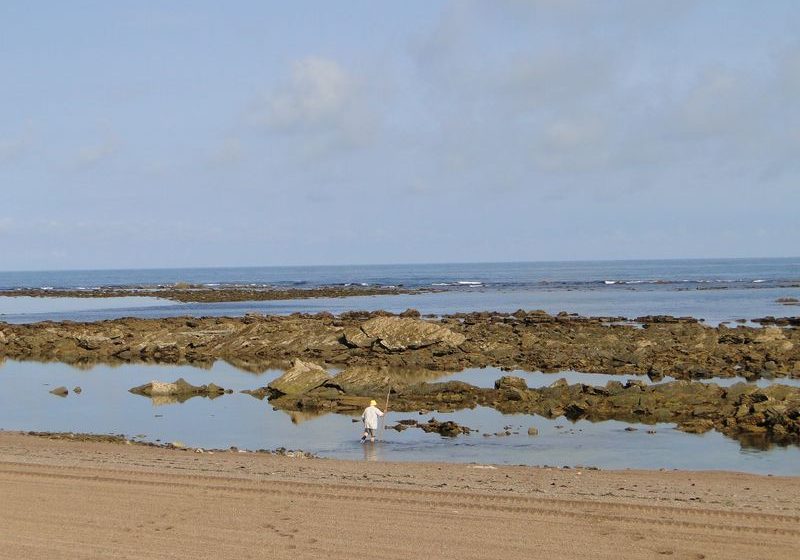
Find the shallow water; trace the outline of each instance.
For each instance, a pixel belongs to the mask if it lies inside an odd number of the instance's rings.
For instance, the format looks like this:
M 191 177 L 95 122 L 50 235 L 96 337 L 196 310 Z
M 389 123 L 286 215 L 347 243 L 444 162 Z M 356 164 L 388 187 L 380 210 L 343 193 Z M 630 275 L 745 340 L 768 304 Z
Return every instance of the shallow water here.
M 796 315 L 799 308 L 778 304 L 775 300 L 781 297 L 800 297 L 800 289 L 771 288 L 759 289 L 697 290 L 596 290 L 498 289 L 482 288 L 430 293 L 266 301 L 206 303 L 179 303 L 153 298 L 122 298 L 84 299 L 68 309 L 63 309 L 60 298 L 27 298 L 36 301 L 34 307 L 26 307 L 17 301 L 15 311 L 10 311 L 12 298 L 0 296 L 0 319 L 9 323 L 27 323 L 48 320 L 98 321 L 126 317 L 157 318 L 180 316 L 242 316 L 248 313 L 286 315 L 297 312 L 307 313 L 330 312 L 336 314 L 357 310 L 383 310 L 398 313 L 412 307 L 424 314 L 442 315 L 461 312 L 484 311 L 513 312 L 519 309 L 531 310 L 542 309 L 553 314 L 563 311 L 588 316 L 621 316 L 631 318 L 646 315 L 691 316 L 703 320 L 709 325 L 770 315 L 779 316 Z
M 565 311 L 586 315 L 634 317 L 651 314 L 692 316 L 712 324 L 769 315 L 782 316 L 797 314 L 799 308 L 776 303 L 776 298 L 800 297 L 800 259 L 718 259 L 655 261 L 558 262 L 289 267 L 13 272 L 0 272 L 0 291 L 21 288 L 45 288 L 88 289 L 104 286 L 166 285 L 181 282 L 219 286 L 276 287 L 280 288 L 355 285 L 399 286 L 445 290 L 437 293 L 275 301 L 177 304 L 159 299 L 145 306 L 84 300 L 83 304 L 65 309 L 58 303 L 19 307 L 10 311 L 0 295 L 0 320 L 17 323 L 50 320 L 92 321 L 127 316 L 156 318 L 180 315 L 209 316 L 240 316 L 250 312 L 273 314 L 336 312 L 383 309 L 397 313 L 411 307 L 427 315 L 486 310 L 506 312 L 540 309 L 553 313 Z
M 64 315 L 69 316 L 79 315 L 83 313 L 104 312 L 112 315 L 121 316 L 128 312 L 137 310 L 142 308 L 167 307 L 174 305 L 171 301 L 159 298 L 133 296 L 109 298 L 47 297 L 36 297 L 22 296 L 16 297 L 0 296 L 0 320 L 6 320 L 6 317 L 25 316 L 29 315 L 43 317 Z
M 262 386 L 283 372 L 274 369 L 253 375 L 220 361 L 207 370 L 187 366 L 99 365 L 81 370 L 64 364 L 7 361 L 0 366 L 0 427 L 7 430 L 67 431 L 123 434 L 161 442 L 181 441 L 190 446 L 225 448 L 233 445 L 247 449 L 286 447 L 314 452 L 327 457 L 374 460 L 413 460 L 568 466 L 587 465 L 609 468 L 719 469 L 800 476 L 800 449 L 796 446 L 763 450 L 747 448 L 715 432 L 699 435 L 681 433 L 668 424 L 645 426 L 612 421 L 593 423 L 583 420 L 574 423 L 563 418 L 551 420 L 532 415 L 505 415 L 487 408 L 424 415 L 389 412 L 388 419 L 390 425 L 403 418 L 452 420 L 480 431 L 476 434 L 451 439 L 412 428 L 400 433 L 387 429 L 382 443 L 360 445 L 360 426 L 351 416 L 336 414 L 313 416 L 274 411 L 267 401 L 261 401 L 237 391 Z M 197 397 L 180 404 L 155 405 L 150 399 L 129 393 L 127 389 L 153 380 L 172 381 L 182 376 L 193 385 L 214 382 L 237 392 L 211 400 Z M 586 376 L 600 386 L 614 376 L 570 372 L 555 374 L 510 372 L 527 377 L 531 386 L 565 377 L 572 381 L 583 381 Z M 506 372 L 490 368 L 463 373 L 488 385 Z M 501 432 L 507 425 L 519 433 L 504 437 L 485 437 L 481 434 Z M 60 384 L 71 389 L 65 399 L 48 393 Z M 539 435 L 531 438 L 526 433 L 529 426 L 538 427 Z M 77 384 L 84 390 L 80 395 L 71 391 Z M 638 430 L 625 431 L 631 425 Z
M 645 375 L 635 375 L 631 374 L 615 375 L 591 373 L 572 371 L 564 371 L 553 373 L 533 372 L 521 371 L 505 372 L 495 368 L 469 368 L 445 377 L 440 381 L 461 381 L 482 388 L 490 388 L 494 386 L 494 381 L 503 375 L 511 375 L 524 378 L 529 388 L 536 388 L 547 387 L 560 378 L 564 378 L 569 384 L 582 383 L 588 385 L 603 386 L 609 381 L 618 381 L 624 384 L 630 381 L 638 381 L 648 385 L 676 381 L 671 377 L 667 376 L 655 382 Z M 723 387 L 728 387 L 736 383 L 743 382 L 762 388 L 774 384 L 779 384 L 800 387 L 800 379 L 790 378 L 760 379 L 751 382 L 743 377 L 716 377 L 696 380 L 705 383 L 713 383 Z

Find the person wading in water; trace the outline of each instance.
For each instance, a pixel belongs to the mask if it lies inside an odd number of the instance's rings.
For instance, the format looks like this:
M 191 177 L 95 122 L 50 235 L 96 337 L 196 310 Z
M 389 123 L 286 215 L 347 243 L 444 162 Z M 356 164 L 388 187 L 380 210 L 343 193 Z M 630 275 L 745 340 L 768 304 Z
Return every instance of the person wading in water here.
M 371 442 L 375 442 L 375 433 L 378 427 L 378 418 L 384 416 L 384 412 L 377 408 L 377 403 L 374 399 L 370 401 L 370 406 L 365 409 L 361 416 L 364 426 L 364 431 L 360 441 L 364 443 L 369 436 Z

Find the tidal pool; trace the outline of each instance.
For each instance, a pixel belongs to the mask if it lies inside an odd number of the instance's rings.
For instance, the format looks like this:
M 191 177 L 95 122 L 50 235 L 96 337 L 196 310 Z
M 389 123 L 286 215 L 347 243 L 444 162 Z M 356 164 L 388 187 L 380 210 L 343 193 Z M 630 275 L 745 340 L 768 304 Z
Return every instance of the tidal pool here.
M 69 317 L 73 315 L 79 316 L 83 313 L 104 313 L 119 317 L 134 314 L 140 310 L 156 307 L 161 308 L 171 308 L 181 304 L 163 298 L 131 296 L 103 298 L 55 297 L 5 296 L 0 294 L 0 320 L 11 320 L 10 322 L 28 322 L 12 320 L 20 317 L 32 317 L 36 320 L 47 320 L 51 314 L 56 317 L 62 315 Z
M 479 431 L 468 436 L 446 438 L 411 428 L 402 432 L 385 430 L 382 443 L 360 445 L 360 426 L 355 417 L 341 414 L 314 415 L 276 411 L 267 403 L 237 391 L 263 386 L 283 372 L 271 369 L 254 374 L 220 361 L 207 369 L 185 366 L 141 365 L 74 367 L 65 364 L 7 361 L 0 365 L 0 428 L 7 430 L 63 431 L 121 434 L 159 442 L 180 441 L 192 447 L 260 449 L 289 448 L 313 452 L 325 457 L 370 460 L 475 462 L 480 463 L 573 466 L 595 466 L 608 469 L 640 468 L 649 469 L 713 469 L 800 476 L 800 447 L 749 448 L 714 431 L 700 435 L 677 432 L 672 424 L 642 425 L 611 421 L 593 423 L 585 420 L 547 419 L 533 415 L 505 415 L 486 407 L 444 413 L 434 412 L 428 414 L 389 412 L 388 425 L 405 418 L 451 420 Z M 215 383 L 236 392 L 213 399 L 195 397 L 183 403 L 163 404 L 127 392 L 130 388 L 152 380 L 173 381 L 180 376 L 194 384 Z M 457 378 L 487 387 L 502 375 L 523 375 L 531 386 L 548 385 L 562 376 L 569 381 L 604 385 L 608 380 L 634 376 L 613 376 L 567 372 L 550 374 L 501 371 L 495 368 L 465 371 L 442 379 Z M 49 390 L 63 385 L 71 391 L 65 398 L 52 395 Z M 511 436 L 483 436 L 504 431 L 508 426 Z M 539 436 L 527 436 L 528 427 L 537 427 Z M 81 386 L 81 394 L 73 393 L 74 386 Z

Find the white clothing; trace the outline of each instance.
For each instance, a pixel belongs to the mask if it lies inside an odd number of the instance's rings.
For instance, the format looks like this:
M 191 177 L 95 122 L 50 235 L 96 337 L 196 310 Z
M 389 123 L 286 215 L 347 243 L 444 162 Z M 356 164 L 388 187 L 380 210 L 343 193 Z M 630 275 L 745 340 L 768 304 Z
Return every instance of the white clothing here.
M 370 406 L 365 409 L 362 415 L 362 420 L 366 429 L 372 429 L 374 430 L 378 428 L 378 418 L 385 414 L 375 406 Z

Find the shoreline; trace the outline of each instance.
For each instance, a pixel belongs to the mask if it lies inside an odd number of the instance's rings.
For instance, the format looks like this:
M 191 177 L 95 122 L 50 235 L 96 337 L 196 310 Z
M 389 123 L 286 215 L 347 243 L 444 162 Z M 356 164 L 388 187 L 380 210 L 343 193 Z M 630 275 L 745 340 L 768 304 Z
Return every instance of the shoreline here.
M 0 538 L 0 558 L 100 557 L 161 558 L 170 551 L 198 558 L 247 557 L 303 558 L 308 557 L 352 558 L 376 553 L 389 558 L 441 557 L 570 558 L 585 554 L 595 558 L 637 558 L 664 555 L 680 558 L 791 557 L 800 545 L 800 477 L 779 477 L 723 472 L 660 471 L 618 471 L 437 463 L 390 463 L 301 458 L 258 453 L 222 452 L 213 454 L 115 443 L 54 440 L 0 431 L 0 494 L 4 499 L 0 522 L 6 530 Z
M 617 420 L 647 424 L 674 423 L 682 430 L 700 434 L 712 429 L 755 446 L 798 444 L 800 440 L 800 388 L 777 384 L 762 389 L 742 382 L 729 387 L 693 381 L 714 377 L 740 377 L 749 381 L 763 378 L 800 377 L 800 330 L 794 327 L 708 327 L 689 317 L 641 316 L 634 325 L 617 317 L 584 317 L 564 313 L 554 316 L 541 311 L 506 313 L 461 313 L 425 321 L 417 311 L 409 310 L 399 315 L 384 312 L 275 316 L 248 315 L 242 318 L 121 319 L 94 323 L 52 322 L 24 325 L 0 324 L 0 359 L 60 362 L 81 365 L 97 363 L 209 364 L 221 359 L 243 369 L 255 370 L 269 363 L 287 371 L 267 385 L 242 391 L 285 411 L 320 413 L 361 410 L 374 394 L 393 393 L 395 409 L 407 412 L 423 410 L 450 411 L 484 405 L 504 413 L 536 414 L 546 418 Z M 503 370 L 552 371 L 568 370 L 610 374 L 646 375 L 655 382 L 669 376 L 676 380 L 649 386 L 636 380 L 607 382 L 604 387 L 557 382 L 548 387 L 529 388 L 524 379 L 509 374 L 494 381 L 494 388 L 482 388 L 458 381 L 430 383 L 442 373 L 489 366 Z M 213 397 L 230 391 L 215 384 L 196 386 L 159 379 L 156 395 L 148 385 L 128 389 L 146 396 L 184 400 L 196 395 Z M 341 371 L 332 376 L 327 372 L 334 367 Z

